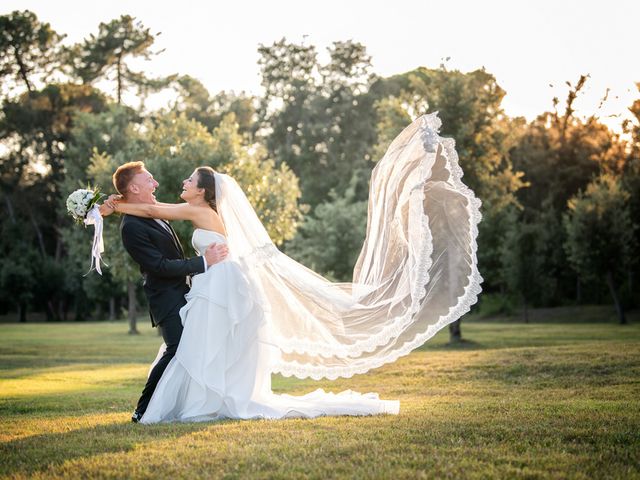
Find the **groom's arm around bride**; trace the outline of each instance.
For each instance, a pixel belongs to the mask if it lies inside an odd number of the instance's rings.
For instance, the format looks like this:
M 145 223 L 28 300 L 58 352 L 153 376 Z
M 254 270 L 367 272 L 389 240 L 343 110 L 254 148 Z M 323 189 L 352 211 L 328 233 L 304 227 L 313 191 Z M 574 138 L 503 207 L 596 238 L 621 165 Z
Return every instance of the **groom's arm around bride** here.
M 143 284 L 149 303 L 152 324 L 155 326 L 161 323 L 165 317 L 171 315 L 185 303 L 184 295 L 188 289 L 189 277 L 206 271 L 207 267 L 219 262 L 225 258 L 228 252 L 225 244 L 212 244 L 205 252 L 203 256 L 186 258 L 178 238 L 168 222 L 124 214 L 120 228 L 123 245 L 131 257 L 139 266 L 144 279 Z M 130 202 L 155 204 L 156 200 L 154 193 L 159 184 L 145 168 L 143 162 L 131 162 L 119 167 L 113 176 L 113 182 L 116 190 Z M 100 210 L 104 217 L 114 211 L 108 201 Z
M 131 257 L 139 266 L 144 279 L 143 286 L 148 301 L 152 325 L 158 327 L 166 345 L 166 350 L 151 371 L 133 416 L 132 420 L 137 421 L 142 417 L 157 384 L 170 361 L 175 355 L 183 329 L 179 313 L 180 309 L 186 304 L 185 295 L 189 290 L 189 276 L 205 272 L 207 267 L 224 260 L 228 252 L 225 244 L 212 244 L 201 257 L 185 258 L 183 250 L 178 238 L 169 223 L 161 220 L 124 215 L 120 227 L 123 245 Z M 143 162 L 130 162 L 119 167 L 113 175 L 114 188 L 129 202 L 156 204 L 154 193 L 159 184 L 145 168 Z M 113 209 L 108 202 L 99 209 L 103 216 L 113 213 Z

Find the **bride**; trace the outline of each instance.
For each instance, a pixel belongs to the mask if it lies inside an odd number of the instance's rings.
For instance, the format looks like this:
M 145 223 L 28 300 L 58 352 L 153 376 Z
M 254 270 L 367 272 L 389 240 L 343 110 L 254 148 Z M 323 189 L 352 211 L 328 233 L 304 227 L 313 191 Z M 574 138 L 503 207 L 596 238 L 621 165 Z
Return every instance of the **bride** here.
M 348 390 L 335 394 L 318 389 L 301 397 L 271 392 L 271 373 L 314 379 L 347 377 L 373 369 L 409 353 L 469 310 L 476 301 L 482 279 L 476 265 L 476 241 L 480 202 L 461 181 L 462 174 L 452 140 L 438 136 L 440 121 L 435 113 L 420 117 L 399 134 L 373 171 L 370 187 L 367 234 L 350 283 L 332 283 L 283 254 L 274 245 L 241 188 L 232 178 L 205 166 L 197 168 L 183 183 L 182 204 L 131 204 L 112 196 L 117 211 L 137 216 L 175 220 L 190 220 L 193 224 L 192 246 L 201 254 L 210 243 L 228 243 L 229 257 L 193 278 L 186 305 L 179 311 L 184 329 L 175 357 L 169 363 L 153 394 L 140 423 L 226 419 L 313 417 L 324 415 L 366 415 L 399 412 L 399 400 L 381 400 L 376 393 L 362 394 Z

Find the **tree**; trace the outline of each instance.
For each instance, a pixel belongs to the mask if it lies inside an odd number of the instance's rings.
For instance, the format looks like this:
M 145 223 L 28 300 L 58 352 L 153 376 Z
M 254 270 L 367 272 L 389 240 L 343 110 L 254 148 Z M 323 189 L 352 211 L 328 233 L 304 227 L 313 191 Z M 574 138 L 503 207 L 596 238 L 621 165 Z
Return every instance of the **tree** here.
M 629 207 L 631 214 L 631 218 L 636 219 L 640 218 L 640 99 L 636 99 L 629 109 L 633 116 L 633 120 L 625 122 L 623 126 L 626 133 L 631 134 L 630 147 L 627 160 L 621 178 L 622 183 L 626 190 L 630 194 L 629 203 Z M 640 233 L 640 228 L 635 230 L 635 236 L 634 245 L 636 248 L 632 256 L 636 260 L 628 265 L 629 288 L 633 303 L 637 301 L 636 295 L 637 283 L 633 279 L 637 277 L 640 264 Z M 635 84 L 640 92 L 640 82 Z
M 353 201 L 368 200 L 368 185 L 372 169 L 375 165 L 371 153 L 375 140 L 375 117 L 373 107 L 374 98 L 368 94 L 370 86 L 376 77 L 371 72 L 371 58 L 362 44 L 350 41 L 334 42 L 328 50 L 330 62 L 318 68 L 322 77 L 321 90 L 322 97 L 315 114 L 322 123 L 321 137 L 323 141 L 315 146 L 315 150 L 320 153 L 319 165 L 315 165 L 316 177 L 303 183 L 303 194 L 314 194 L 315 198 L 325 198 L 332 189 L 340 195 L 347 195 L 347 189 L 353 189 Z M 319 172 L 323 181 L 319 182 L 317 176 Z
M 485 204 L 500 208 L 515 202 L 514 193 L 524 186 L 522 179 L 523 173 L 516 170 L 511 163 L 509 152 L 522 131 L 522 119 L 511 120 L 503 112 L 501 102 L 505 94 L 493 75 L 481 69 L 471 72 L 450 71 L 443 68 L 433 70 L 422 67 L 407 73 L 380 79 L 371 86 L 370 93 L 378 98 L 377 109 L 378 115 L 383 115 L 385 137 L 392 138 L 405 127 L 406 117 L 401 114 L 403 109 L 411 119 L 432 111 L 438 111 L 442 122 L 441 135 L 455 139 L 461 167 L 464 172 L 464 181 Z M 391 118 L 398 122 L 394 129 Z
M 582 76 L 574 87 L 568 82 L 570 89 L 566 101 L 563 115 L 557 111 L 558 99 L 553 98 L 554 111 L 541 114 L 526 128 L 517 145 L 513 148 L 511 156 L 516 167 L 526 172 L 526 179 L 529 183 L 528 187 L 518 191 L 518 199 L 530 212 L 539 211 L 545 202 L 549 202 L 558 211 L 564 210 L 568 200 L 587 185 L 600 172 L 619 174 L 624 167 L 624 143 L 594 116 L 585 119 L 577 118 L 574 114 L 574 104 L 586 82 L 587 76 Z
M 0 122 L 0 137 L 7 148 L 5 154 L 0 159 L 2 173 L 2 192 L 8 205 L 15 203 L 17 190 L 29 185 L 34 194 L 24 205 L 26 218 L 31 218 L 33 227 L 38 231 L 38 237 L 44 237 L 39 229 L 41 224 L 60 224 L 50 219 L 60 219 L 57 212 L 57 203 L 60 198 L 59 188 L 65 177 L 65 149 L 69 140 L 74 116 L 77 111 L 100 111 L 104 106 L 104 97 L 90 86 L 67 84 L 50 84 L 40 91 L 26 92 L 17 99 L 5 101 L 2 109 L 4 114 Z M 54 228 L 52 237 L 54 242 L 54 256 L 59 259 L 61 255 L 59 238 Z M 27 192 L 21 191 L 23 197 Z
M 307 216 L 299 228 L 296 237 L 286 245 L 287 253 L 297 260 L 330 279 L 338 281 L 352 281 L 353 269 L 364 242 L 367 222 L 367 211 L 368 201 L 355 201 L 355 181 L 344 196 L 338 196 L 333 190 L 330 195 L 330 199 L 317 206 L 312 215 Z
M 145 163 L 160 185 L 156 195 L 160 201 L 178 202 L 182 187 L 182 180 L 190 175 L 196 167 L 207 165 L 233 176 L 241 186 L 260 217 L 272 239 L 278 245 L 294 236 L 300 217 L 297 201 L 300 195 L 297 178 L 286 165 L 276 166 L 275 162 L 267 156 L 265 150 L 255 145 L 246 145 L 235 120 L 235 115 L 231 113 L 225 117 L 212 134 L 202 125 L 185 117 L 172 114 L 157 117 L 154 124 L 147 124 L 141 158 L 149 159 Z M 190 238 L 191 226 L 183 223 L 174 227 L 184 244 Z
M 15 11 L 8 15 L 0 16 L 0 77 L 4 80 L 7 76 L 17 83 L 24 83 L 28 92 L 33 92 L 36 88 L 34 76 L 39 80 L 46 80 L 53 70 L 59 66 L 60 55 L 59 44 L 64 37 L 53 30 L 50 25 L 39 21 L 33 12 L 26 10 L 22 12 Z
M 518 140 L 524 124 L 522 119 L 509 119 L 502 110 L 501 103 L 505 93 L 492 75 L 482 69 L 471 72 L 450 71 L 444 68 L 430 69 L 422 67 L 407 73 L 377 80 L 371 87 L 369 93 L 377 99 L 375 105 L 378 121 L 377 129 L 379 136 L 375 150 L 378 156 L 385 150 L 388 141 L 394 138 L 406 125 L 408 120 L 431 111 L 438 111 L 442 122 L 441 136 L 455 138 L 460 164 L 464 172 L 463 181 L 482 199 L 484 220 L 480 223 L 478 242 L 479 267 L 485 279 L 484 291 L 503 287 L 500 260 L 502 241 L 506 235 L 505 225 L 498 220 L 504 216 L 503 210 L 518 203 L 514 193 L 527 184 L 522 179 L 523 173 L 513 167 L 509 153 Z M 449 326 L 451 343 L 461 340 L 461 321 L 457 320 Z
M 266 91 L 260 107 L 260 130 L 270 155 L 279 163 L 286 163 L 301 180 L 302 201 L 314 207 L 328 198 L 329 193 L 333 188 L 339 196 L 344 194 L 355 174 L 358 178 L 357 199 L 367 199 L 367 184 L 372 167 L 370 150 L 375 141 L 375 121 L 373 117 L 373 99 L 366 94 L 372 80 L 370 59 L 363 45 L 352 41 L 336 42 L 329 48 L 329 62 L 324 65 L 319 64 L 315 47 L 291 43 L 284 39 L 269 46 L 259 48 L 262 83 Z
M 224 117 L 230 113 L 234 113 L 239 132 L 251 139 L 255 133 L 256 128 L 257 116 L 255 104 L 257 99 L 242 92 L 238 94 L 223 91 L 212 97 L 200 81 L 188 75 L 177 77 L 174 83 L 177 87 L 178 93 L 178 98 L 173 108 L 176 113 L 184 113 L 189 119 L 193 119 L 206 126 L 210 132 L 220 125 Z
M 98 114 L 79 115 L 73 132 L 74 141 L 70 146 L 70 168 L 79 172 L 73 181 L 87 181 L 100 186 L 106 191 L 110 191 L 111 177 L 116 168 L 125 162 L 142 159 L 159 183 L 157 196 L 160 201 L 178 203 L 182 182 L 197 166 L 208 165 L 233 176 L 244 189 L 275 242 L 280 243 L 294 235 L 300 215 L 297 205 L 299 194 L 296 178 L 284 164 L 279 167 L 267 157 L 264 149 L 243 143 L 244 138 L 238 131 L 238 126 L 232 113 L 224 118 L 212 134 L 202 125 L 181 115 L 170 113 L 158 115 L 140 124 L 136 113 L 125 107 L 113 107 L 108 111 Z M 105 219 L 104 237 L 106 246 L 105 259 L 110 267 L 104 270 L 112 275 L 113 281 L 107 277 L 101 286 L 114 296 L 123 294 L 121 285 L 125 284 L 129 307 L 130 333 L 136 333 L 138 268 L 127 255 L 121 243 L 117 215 Z M 88 261 L 90 241 L 87 230 L 69 226 L 64 232 L 69 256 L 80 262 Z M 189 249 L 192 226 L 184 222 L 175 222 L 175 228 L 183 244 Z M 78 187 L 69 180 L 66 188 L 69 192 Z M 92 291 L 85 285 L 86 294 L 91 297 Z
M 625 272 L 625 268 L 632 260 L 634 232 L 639 226 L 632 221 L 628 204 L 629 194 L 623 190 L 619 180 L 609 174 L 603 174 L 590 183 L 584 192 L 580 192 L 569 200 L 568 205 L 569 212 L 564 215 L 564 223 L 567 234 L 567 241 L 565 245 L 569 261 L 577 273 L 587 280 L 595 280 L 604 278 L 609 289 L 620 323 L 627 323 L 618 291 L 618 281 Z
M 121 105 L 123 92 L 131 85 L 136 86 L 139 94 L 144 94 L 150 90 L 158 90 L 166 87 L 176 76 L 171 76 L 164 78 L 151 79 L 142 72 L 132 70 L 128 64 L 130 58 L 142 58 L 149 61 L 152 56 L 162 53 L 150 51 L 156 36 L 140 22 L 128 15 L 124 15 L 107 23 L 100 23 L 98 35 L 92 34 L 83 42 L 72 47 L 70 54 L 74 60 L 74 72 L 85 83 L 93 83 L 102 79 L 113 79 L 116 83 L 116 102 Z
M 63 247 L 59 227 L 65 224 L 66 212 L 60 208 L 61 198 L 60 186 L 64 182 L 66 173 L 65 157 L 75 113 L 80 110 L 97 111 L 104 107 L 104 97 L 90 86 L 67 84 L 49 84 L 43 89 L 24 93 L 18 97 L 4 100 L 0 122 L 0 137 L 3 148 L 0 157 L 0 189 L 9 222 L 20 228 L 22 241 L 33 246 L 40 256 L 39 262 L 43 267 L 36 272 L 37 288 L 41 295 L 33 297 L 32 304 L 44 307 L 48 319 L 53 320 L 64 316 L 65 297 L 69 294 L 63 282 L 59 282 L 59 268 L 55 263 L 63 260 Z
M 545 259 L 547 255 L 553 255 L 553 250 L 558 249 L 556 244 L 548 242 L 545 222 L 525 222 L 517 209 L 510 208 L 506 217 L 507 231 L 501 246 L 501 273 L 508 291 L 515 294 L 519 297 L 522 308 L 523 319 L 527 323 L 529 319 L 528 312 L 530 307 L 543 304 L 554 291 L 555 274 L 546 270 Z
M 36 284 L 37 274 L 36 266 L 41 258 L 35 248 L 28 242 L 24 241 L 27 236 L 25 231 L 27 226 L 21 222 L 3 222 L 0 226 L 2 230 L 2 236 L 0 240 L 0 297 L 3 301 L 16 306 L 20 322 L 27 322 L 27 311 L 32 304 L 34 297 L 33 291 Z
M 574 103 L 579 96 L 587 80 L 587 76 L 581 76 L 574 85 L 568 82 L 569 92 L 565 101 L 563 111 L 559 112 L 559 99 L 553 98 L 553 110 L 540 115 L 526 127 L 510 154 L 515 168 L 525 172 L 526 188 L 519 189 L 516 195 L 519 203 L 523 206 L 522 221 L 527 224 L 538 224 L 547 237 L 548 245 L 562 245 L 566 243 L 566 230 L 561 227 L 561 215 L 566 209 L 568 200 L 586 187 L 601 172 L 619 175 L 625 167 L 624 143 L 593 115 L 587 118 L 575 117 Z M 552 248 L 540 253 L 541 261 L 545 265 L 544 272 L 553 272 L 554 282 L 550 283 L 546 275 L 538 277 L 538 282 L 545 287 L 544 291 L 549 291 L 548 286 L 554 286 L 555 293 L 548 298 L 549 303 L 558 303 L 574 294 L 577 302 L 581 302 L 584 279 L 574 273 L 563 250 L 558 248 Z
M 413 118 L 402 98 L 395 96 L 386 96 L 375 101 L 374 107 L 376 122 L 376 143 L 372 151 L 372 157 L 374 161 L 382 159 L 391 143 L 398 134 L 408 125 L 412 122 Z
M 318 154 L 315 150 L 317 132 L 316 119 L 311 111 L 319 90 L 316 84 L 317 68 L 317 53 L 315 47 L 285 42 L 284 38 L 270 46 L 261 45 L 259 49 L 260 58 L 258 63 L 261 69 L 262 84 L 264 92 L 259 111 L 259 120 L 262 134 L 270 156 L 278 162 L 287 164 L 299 178 L 304 179 L 303 165 L 315 165 Z M 306 187 L 302 184 L 303 201 L 307 202 Z
M 107 110 L 98 114 L 82 113 L 77 115 L 71 141 L 67 150 L 68 176 L 63 187 L 66 194 L 80 187 L 88 184 L 100 187 L 105 192 L 111 192 L 112 175 L 119 165 L 142 158 L 143 140 L 138 130 L 141 120 L 133 110 L 128 107 L 113 105 Z M 93 280 L 85 279 L 77 288 L 81 289 L 87 297 L 96 300 L 102 297 L 102 303 L 108 302 L 109 312 L 113 311 L 116 298 L 126 296 L 130 335 L 138 333 L 137 326 L 139 269 L 127 254 L 120 240 L 119 223 L 117 214 L 105 219 L 104 225 L 105 259 L 109 267 L 103 269 L 103 276 L 99 285 Z M 67 222 L 63 230 L 66 250 L 73 269 L 79 277 L 87 271 L 89 263 L 92 231 Z M 101 295 L 95 294 L 99 288 Z

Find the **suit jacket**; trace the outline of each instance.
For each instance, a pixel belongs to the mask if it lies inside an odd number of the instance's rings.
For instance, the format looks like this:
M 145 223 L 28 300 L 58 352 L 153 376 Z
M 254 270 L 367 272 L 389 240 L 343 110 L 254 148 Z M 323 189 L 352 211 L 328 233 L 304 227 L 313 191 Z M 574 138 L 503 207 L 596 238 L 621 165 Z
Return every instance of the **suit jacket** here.
M 136 263 L 140 266 L 140 270 L 144 278 L 143 287 L 148 300 L 152 325 L 156 326 L 172 315 L 178 315 L 179 310 L 186 302 L 184 296 L 189 290 L 186 281 L 186 277 L 192 275 L 205 272 L 205 265 L 202 257 L 184 258 L 184 253 L 177 237 L 172 228 L 170 233 L 153 219 L 124 215 L 120 227 L 122 241 L 125 248 Z

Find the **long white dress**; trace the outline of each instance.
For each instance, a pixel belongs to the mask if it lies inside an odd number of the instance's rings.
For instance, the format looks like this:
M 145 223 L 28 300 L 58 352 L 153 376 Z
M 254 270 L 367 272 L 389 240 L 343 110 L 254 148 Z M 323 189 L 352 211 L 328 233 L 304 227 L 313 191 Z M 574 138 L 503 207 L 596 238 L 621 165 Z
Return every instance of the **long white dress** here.
M 374 393 L 362 394 L 350 391 L 333 394 L 320 389 L 300 397 L 273 394 L 269 375 L 276 373 L 300 378 L 331 379 L 365 373 L 406 355 L 467 312 L 476 301 L 483 280 L 478 270 L 476 254 L 481 202 L 463 182 L 454 140 L 439 136 L 440 120 L 435 113 L 419 117 L 399 134 L 376 165 L 371 176 L 366 237 L 350 283 L 335 283 L 322 277 L 277 249 L 241 186 L 229 175 L 215 172 L 217 211 L 226 228 L 231 258 L 196 276 L 181 315 L 185 329 L 176 354 L 161 379 L 141 422 L 234 418 L 270 418 L 399 413 L 399 402 L 382 400 Z M 226 240 L 214 232 L 196 229 L 191 243 L 201 253 L 209 243 Z
M 231 258 L 209 268 L 206 273 L 194 276 L 191 290 L 187 295 L 187 304 L 179 311 L 184 329 L 176 354 L 167 367 L 153 394 L 148 407 L 141 420 L 145 424 L 178 421 L 207 421 L 228 418 L 237 419 L 307 417 L 348 415 L 399 414 L 399 401 L 380 400 L 375 393 L 362 394 L 349 390 L 334 394 L 320 389 L 302 396 L 273 393 L 271 389 L 271 356 L 274 349 L 270 341 L 269 317 L 265 313 L 264 294 L 247 269 Z M 203 252 L 209 244 L 226 242 L 224 236 L 210 230 L 196 229 L 191 240 L 197 252 Z

